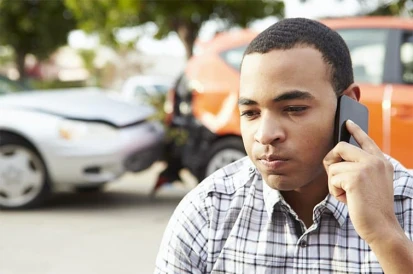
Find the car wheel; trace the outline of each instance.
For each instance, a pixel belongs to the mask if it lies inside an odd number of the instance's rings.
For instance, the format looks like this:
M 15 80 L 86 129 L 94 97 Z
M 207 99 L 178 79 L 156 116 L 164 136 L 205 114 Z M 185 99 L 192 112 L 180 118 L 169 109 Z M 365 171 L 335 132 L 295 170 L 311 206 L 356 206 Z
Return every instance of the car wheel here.
M 205 178 L 213 173 L 217 170 L 229 164 L 246 156 L 245 149 L 241 138 L 233 137 L 228 137 L 217 141 L 213 144 L 209 153 L 203 169 L 199 173 L 197 177 L 200 182 Z
M 46 168 L 44 163 L 34 147 L 23 139 L 14 135 L 1 133 L 0 138 L 0 208 L 7 209 L 16 209 L 33 207 L 39 205 L 46 197 L 49 192 L 49 188 Z

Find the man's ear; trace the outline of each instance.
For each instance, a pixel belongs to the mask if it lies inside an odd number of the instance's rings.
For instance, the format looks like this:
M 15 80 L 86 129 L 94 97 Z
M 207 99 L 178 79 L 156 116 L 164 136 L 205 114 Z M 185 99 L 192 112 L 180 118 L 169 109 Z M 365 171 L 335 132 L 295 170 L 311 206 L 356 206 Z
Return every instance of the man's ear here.
M 353 83 L 345 90 L 344 90 L 342 94 L 350 97 L 355 100 L 359 101 L 360 99 L 360 90 L 359 86 L 354 83 Z

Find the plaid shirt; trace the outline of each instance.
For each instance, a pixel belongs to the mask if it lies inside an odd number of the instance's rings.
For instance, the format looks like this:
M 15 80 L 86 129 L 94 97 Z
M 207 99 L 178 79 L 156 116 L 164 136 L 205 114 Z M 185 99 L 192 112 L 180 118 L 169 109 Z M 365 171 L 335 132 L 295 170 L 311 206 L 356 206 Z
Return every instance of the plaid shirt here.
M 364 240 L 359 237 L 349 217 L 347 206 L 329 195 L 314 208 L 313 225 L 307 229 L 291 208 L 283 199 L 279 192 L 268 187 L 250 160 L 246 157 L 218 171 L 205 180 L 188 194 L 177 207 L 166 229 L 157 259 L 155 273 L 301 273 L 383 273 L 382 269 L 376 257 Z M 395 213 L 408 238 L 413 239 L 413 178 L 401 164 L 389 158 L 394 166 L 394 205 Z

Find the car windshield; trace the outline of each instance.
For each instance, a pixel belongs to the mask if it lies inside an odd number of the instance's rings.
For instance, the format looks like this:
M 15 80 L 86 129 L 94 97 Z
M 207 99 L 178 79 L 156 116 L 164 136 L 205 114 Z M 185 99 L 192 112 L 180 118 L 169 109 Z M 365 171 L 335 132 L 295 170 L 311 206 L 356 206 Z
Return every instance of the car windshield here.
M 383 29 L 345 29 L 337 31 L 343 38 L 348 45 L 352 59 L 355 82 L 377 84 L 381 84 L 383 80 L 384 63 L 386 50 L 386 44 L 388 37 L 389 30 Z
M 241 64 L 243 56 L 244 53 L 248 45 L 245 45 L 238 47 L 227 50 L 220 53 L 221 58 L 229 65 L 239 71 L 240 69 Z
M 3 76 L 0 76 L 0 95 L 25 91 L 27 91 L 31 89 L 29 88 L 22 83 L 15 81 Z

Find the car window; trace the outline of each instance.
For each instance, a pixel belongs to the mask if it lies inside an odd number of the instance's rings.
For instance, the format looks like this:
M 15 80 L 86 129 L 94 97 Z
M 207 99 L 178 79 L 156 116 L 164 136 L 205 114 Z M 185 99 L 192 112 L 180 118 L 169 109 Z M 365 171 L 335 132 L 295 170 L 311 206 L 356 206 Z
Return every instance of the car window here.
M 405 83 L 409 84 L 413 84 L 413 32 L 406 32 L 403 38 L 402 44 L 400 49 L 400 53 L 402 68 L 403 73 L 402 74 L 402 78 Z
M 229 65 L 234 68 L 238 70 L 240 70 L 240 66 L 242 61 L 243 55 L 247 47 L 247 45 L 243 45 L 243 46 L 238 47 L 227 50 L 220 53 L 221 58 Z
M 382 83 L 383 79 L 384 63 L 386 51 L 386 44 L 388 37 L 389 30 L 383 29 L 344 29 L 336 31 L 342 36 L 349 48 L 353 64 L 354 77 L 356 82 L 365 83 L 378 84 Z

